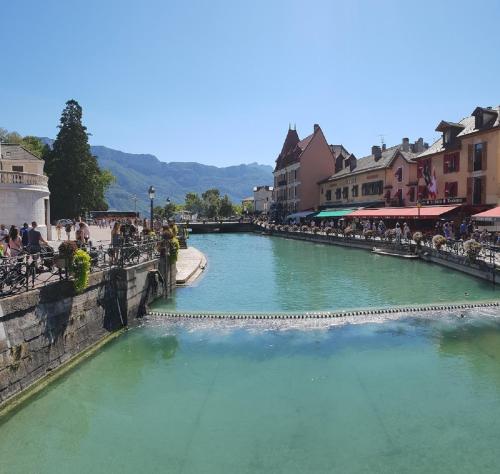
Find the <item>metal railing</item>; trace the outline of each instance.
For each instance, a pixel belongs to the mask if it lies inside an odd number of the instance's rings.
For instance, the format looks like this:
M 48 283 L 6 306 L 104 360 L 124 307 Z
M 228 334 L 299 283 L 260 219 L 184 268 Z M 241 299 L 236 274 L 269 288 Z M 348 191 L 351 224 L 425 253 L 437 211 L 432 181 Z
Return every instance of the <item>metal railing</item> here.
M 48 186 L 48 177 L 44 175 L 40 175 L 38 174 L 21 172 L 5 171 L 0 171 L 0 184 L 20 184 L 25 185 Z
M 493 268 L 500 268 L 500 247 L 490 242 L 479 242 L 481 246 L 480 250 L 472 256 L 468 253 L 463 240 L 448 239 L 441 247 L 436 248 L 432 241 L 432 235 L 425 235 L 419 246 L 418 244 L 410 238 L 404 238 L 396 239 L 395 234 L 390 232 L 385 232 L 382 236 L 375 232 L 369 235 L 364 234 L 362 230 L 348 230 L 337 228 L 326 231 L 318 227 L 264 224 L 260 226 L 268 231 L 280 233 L 315 235 L 331 240 L 346 241 L 365 241 L 369 242 L 374 246 L 381 246 L 399 251 L 403 250 L 414 253 L 418 250 L 431 252 L 440 256 L 447 257 L 447 256 L 460 257 L 460 263 L 467 264 L 486 264 Z
M 0 257 L 0 298 L 2 298 L 43 286 L 56 281 L 67 280 L 71 278 L 72 263 L 70 258 L 55 251 L 50 247 L 45 247 L 34 253 L 28 249 L 16 256 L 6 257 Z M 130 240 L 117 245 L 106 244 L 98 241 L 96 246 L 91 244 L 79 246 L 89 254 L 91 263 L 91 273 L 112 268 L 124 268 L 155 259 L 163 252 L 168 255 L 168 245 L 157 239 L 140 241 Z

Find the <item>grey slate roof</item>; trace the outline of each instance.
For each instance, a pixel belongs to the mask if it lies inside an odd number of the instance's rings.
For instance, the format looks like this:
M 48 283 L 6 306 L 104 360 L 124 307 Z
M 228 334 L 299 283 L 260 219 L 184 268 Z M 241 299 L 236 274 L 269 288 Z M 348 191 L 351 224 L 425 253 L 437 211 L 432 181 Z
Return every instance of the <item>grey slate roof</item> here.
M 475 117 L 471 115 L 460 120 L 459 124 L 465 127 L 456 137 L 459 138 L 481 130 L 475 128 Z M 418 155 L 418 158 L 427 156 L 444 151 L 442 136 L 437 141 L 432 144 L 429 148 Z M 490 127 L 481 129 L 482 130 L 487 130 L 491 128 L 500 126 L 500 105 L 487 111 L 492 111 L 497 112 L 497 116 L 494 122 Z
M 33 161 L 40 161 L 41 159 L 30 152 L 20 145 L 18 144 L 7 144 L 1 143 L 1 154 L 0 159 L 7 160 Z
M 329 145 L 331 150 L 334 155 L 335 159 L 336 158 L 341 154 L 346 158 L 350 156 L 350 154 L 344 146 L 340 144 L 341 145 Z
M 414 153 L 401 150 L 402 145 L 400 144 L 383 150 L 380 160 L 376 160 L 373 154 L 357 159 L 356 168 L 351 172 L 349 168 L 344 168 L 327 179 L 320 182 L 334 181 L 341 178 L 358 174 L 363 172 L 387 168 L 395 158 L 398 153 L 407 161 L 410 162 L 418 155 Z

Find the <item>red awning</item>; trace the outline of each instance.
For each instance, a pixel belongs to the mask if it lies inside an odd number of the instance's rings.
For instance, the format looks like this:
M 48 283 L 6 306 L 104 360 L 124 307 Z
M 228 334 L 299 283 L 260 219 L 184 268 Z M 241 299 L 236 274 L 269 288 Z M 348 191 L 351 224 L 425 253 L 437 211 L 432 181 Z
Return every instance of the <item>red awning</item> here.
M 370 218 L 400 219 L 436 218 L 455 209 L 460 206 L 422 206 L 419 211 L 418 207 L 381 208 L 371 209 L 361 209 L 353 212 L 347 217 Z
M 484 220 L 491 220 L 500 219 L 500 206 L 498 206 L 489 210 L 473 215 L 473 219 Z

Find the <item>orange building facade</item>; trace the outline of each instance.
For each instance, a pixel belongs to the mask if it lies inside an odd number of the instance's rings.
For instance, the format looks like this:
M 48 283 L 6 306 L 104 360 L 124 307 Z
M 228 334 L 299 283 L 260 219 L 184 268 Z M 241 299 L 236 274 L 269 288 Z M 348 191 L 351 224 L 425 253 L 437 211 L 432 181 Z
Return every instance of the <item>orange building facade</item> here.
M 313 133 L 300 141 L 296 130 L 289 129 L 281 151 L 276 161 L 276 166 L 274 171 L 273 210 L 276 217 L 283 218 L 288 214 L 318 209 L 320 200 L 317 182 L 324 177 L 332 174 L 334 170 L 334 159 L 332 151 L 319 125 L 315 124 Z
M 432 146 L 417 157 L 418 198 L 423 205 L 460 204 L 471 211 L 489 208 L 500 204 L 500 107 L 490 108 L 477 107 L 471 115 L 458 122 L 441 121 L 435 129 L 443 135 Z

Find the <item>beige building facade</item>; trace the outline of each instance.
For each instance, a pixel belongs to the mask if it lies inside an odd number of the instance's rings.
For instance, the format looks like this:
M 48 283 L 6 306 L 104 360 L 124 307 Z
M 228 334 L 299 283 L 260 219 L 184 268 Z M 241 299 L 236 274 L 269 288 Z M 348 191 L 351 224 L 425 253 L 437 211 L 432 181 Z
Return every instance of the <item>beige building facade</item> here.
M 441 121 L 435 130 L 443 134 L 432 146 L 417 157 L 419 198 L 423 204 L 460 204 L 478 210 L 500 205 L 500 107 L 483 108 L 478 106 L 471 115 L 458 122 Z
M 320 194 L 320 209 L 343 207 L 371 207 L 416 205 L 417 196 L 417 165 L 414 160 L 419 152 L 423 151 L 427 145 L 421 138 L 411 145 L 408 139 L 404 138 L 401 144 L 388 148 L 384 146 L 373 146 L 371 155 L 358 159 L 351 153 L 347 158 L 343 155 L 341 161 L 336 156 L 336 172 L 331 176 L 319 182 Z

